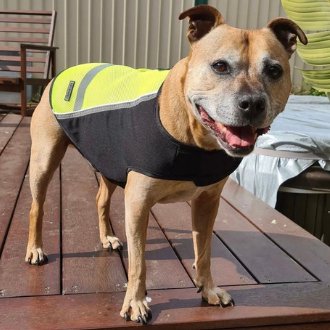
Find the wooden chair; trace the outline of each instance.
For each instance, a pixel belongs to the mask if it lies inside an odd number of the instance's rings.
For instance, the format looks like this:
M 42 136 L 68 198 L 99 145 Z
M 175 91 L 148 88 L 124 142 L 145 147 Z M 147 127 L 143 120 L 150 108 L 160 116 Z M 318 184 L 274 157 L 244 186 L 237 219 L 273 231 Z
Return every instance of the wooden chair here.
M 27 105 L 27 85 L 34 85 L 45 86 L 55 74 L 56 70 L 56 58 L 55 56 L 57 47 L 53 47 L 53 43 L 56 17 L 56 11 L 0 11 L 0 91 L 13 92 L 20 93 L 20 108 L 22 116 L 26 115 Z M 10 106 L 14 105 L 6 102 L 0 94 L 0 104 Z

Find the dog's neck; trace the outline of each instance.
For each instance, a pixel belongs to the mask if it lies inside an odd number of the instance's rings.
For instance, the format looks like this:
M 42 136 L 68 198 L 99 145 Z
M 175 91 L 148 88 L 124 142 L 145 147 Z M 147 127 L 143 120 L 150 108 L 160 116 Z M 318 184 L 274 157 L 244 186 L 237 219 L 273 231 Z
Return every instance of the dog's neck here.
M 215 139 L 210 137 L 210 133 L 204 128 L 192 114 L 188 104 L 184 95 L 184 87 L 186 74 L 188 67 L 188 58 L 184 58 L 175 65 L 169 73 L 163 85 L 159 101 L 159 110 L 161 123 L 170 135 L 177 140 L 183 143 L 199 147 L 208 150 L 220 149 Z

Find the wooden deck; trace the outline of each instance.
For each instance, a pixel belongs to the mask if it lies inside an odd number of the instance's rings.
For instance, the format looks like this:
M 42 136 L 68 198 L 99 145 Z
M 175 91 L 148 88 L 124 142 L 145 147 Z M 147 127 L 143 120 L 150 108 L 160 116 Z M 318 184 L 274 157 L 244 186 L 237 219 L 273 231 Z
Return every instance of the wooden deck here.
M 193 257 L 191 234 L 190 207 L 188 203 L 155 206 L 150 215 L 146 256 L 148 272 L 147 279 L 148 295 L 152 300 L 153 320 L 148 326 L 160 329 L 300 329 L 330 329 L 330 248 L 232 182 L 228 182 L 222 197 L 220 211 L 214 228 L 212 266 L 216 283 L 230 291 L 237 306 L 223 309 L 204 304 L 192 281 L 194 274 L 192 267 Z M 0 329 L 99 329 L 128 328 L 140 325 L 122 320 L 119 313 L 125 290 L 127 266 L 126 243 L 122 254 L 103 250 L 99 241 L 95 200 L 98 184 L 96 174 L 75 149 L 69 148 L 61 167 L 56 173 L 49 189 L 45 209 L 44 234 L 44 247 L 50 262 L 42 267 L 30 266 L 24 263 L 30 202 L 28 170 L 30 140 L 29 133 L 29 118 L 11 114 L 0 116 Z M 112 201 L 111 222 L 116 235 L 125 242 L 124 225 L 123 191 L 118 188 Z

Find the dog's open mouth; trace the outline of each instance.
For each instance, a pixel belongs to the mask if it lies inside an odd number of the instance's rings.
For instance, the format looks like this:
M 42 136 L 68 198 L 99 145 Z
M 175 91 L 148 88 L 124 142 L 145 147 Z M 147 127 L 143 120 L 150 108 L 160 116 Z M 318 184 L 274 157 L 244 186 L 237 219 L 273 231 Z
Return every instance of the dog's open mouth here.
M 258 136 L 264 134 L 269 130 L 269 127 L 265 128 L 256 128 L 249 125 L 240 127 L 228 126 L 215 121 L 214 119 L 210 117 L 206 110 L 201 106 L 197 105 L 198 112 L 204 125 L 211 129 L 223 147 L 229 151 L 239 154 L 246 154 L 252 151 L 255 143 Z

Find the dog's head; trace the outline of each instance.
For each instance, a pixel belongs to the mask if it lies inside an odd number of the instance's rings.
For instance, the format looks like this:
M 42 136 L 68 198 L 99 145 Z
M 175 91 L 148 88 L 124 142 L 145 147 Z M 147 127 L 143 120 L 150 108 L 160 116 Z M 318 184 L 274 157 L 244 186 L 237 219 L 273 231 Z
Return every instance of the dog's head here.
M 277 18 L 268 23 L 266 28 L 255 30 L 244 30 L 235 28 L 225 24 L 222 15 L 214 7 L 202 5 L 187 10 L 180 15 L 179 19 L 189 18 L 188 38 L 191 44 L 191 52 L 188 59 L 188 69 L 184 87 L 186 101 L 197 120 L 211 133 L 210 138 L 215 139 L 221 148 L 225 149 L 227 153 L 233 156 L 243 156 L 252 151 L 258 135 L 265 133 L 274 119 L 284 108 L 291 90 L 289 59 L 296 48 L 297 36 L 303 44 L 307 44 L 307 38 L 297 24 L 287 18 Z

